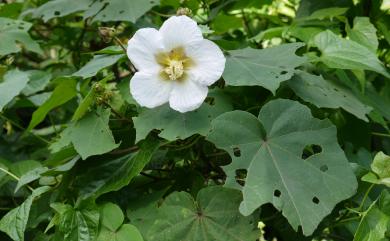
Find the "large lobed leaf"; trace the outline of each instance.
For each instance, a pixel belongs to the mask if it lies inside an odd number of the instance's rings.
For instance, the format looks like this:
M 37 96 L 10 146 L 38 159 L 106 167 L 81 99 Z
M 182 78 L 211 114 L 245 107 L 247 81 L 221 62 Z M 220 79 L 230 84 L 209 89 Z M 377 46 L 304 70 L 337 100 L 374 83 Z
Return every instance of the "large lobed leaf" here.
M 312 117 L 308 108 L 294 101 L 280 99 L 268 103 L 261 110 L 258 118 L 249 113 L 241 111 L 235 111 L 223 114 L 212 121 L 212 130 L 208 138 L 218 147 L 227 151 L 232 158 L 232 163 L 224 168 L 227 175 L 226 186 L 241 188 L 235 181 L 236 170 L 243 169 L 248 171 L 242 191 L 244 197 L 240 207 L 241 214 L 248 215 L 265 203 L 271 203 L 281 211 L 295 229 L 301 226 L 304 234 L 308 235 L 312 233 L 323 218 L 330 213 L 336 204 L 354 194 L 356 189 L 357 183 L 354 175 L 343 152 L 337 144 L 336 129 L 328 120 L 319 120 Z M 306 157 L 304 150 L 314 146 L 320 149 L 319 153 Z
M 160 207 L 150 207 L 146 211 L 154 216 L 153 224 L 143 234 L 146 241 L 170 241 L 174 240 L 197 241 L 255 241 L 257 237 L 257 232 L 251 224 L 251 218 L 242 216 L 238 211 L 238 206 L 242 198 L 239 191 L 218 186 L 214 186 L 205 188 L 199 191 L 196 200 L 188 193 L 184 192 L 175 192 L 168 196 Z M 133 224 L 143 226 L 142 219 L 134 218 Z

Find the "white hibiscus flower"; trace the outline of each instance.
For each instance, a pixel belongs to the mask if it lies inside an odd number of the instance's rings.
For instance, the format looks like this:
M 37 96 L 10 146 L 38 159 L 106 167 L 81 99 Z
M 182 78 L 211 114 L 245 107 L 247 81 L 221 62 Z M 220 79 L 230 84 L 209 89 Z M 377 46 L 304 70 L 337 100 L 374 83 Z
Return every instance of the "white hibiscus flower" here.
M 182 113 L 196 109 L 201 105 L 207 96 L 209 86 L 216 82 L 222 75 L 225 65 L 225 58 L 218 46 L 211 41 L 204 39 L 200 30 L 195 21 L 186 16 L 173 16 L 164 22 L 161 28 L 158 30 L 151 28 L 145 28 L 138 30 L 128 43 L 127 54 L 129 58 L 138 71 L 133 77 L 130 83 L 130 90 L 134 99 L 142 106 L 153 108 L 168 102 L 171 108 Z

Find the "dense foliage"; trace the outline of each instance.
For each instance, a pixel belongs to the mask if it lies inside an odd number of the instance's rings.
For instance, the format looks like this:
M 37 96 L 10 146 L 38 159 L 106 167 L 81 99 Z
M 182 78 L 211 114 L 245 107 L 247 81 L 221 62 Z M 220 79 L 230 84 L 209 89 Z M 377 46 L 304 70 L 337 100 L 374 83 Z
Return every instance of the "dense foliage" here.
M 0 4 L 0 215 L 0 240 L 31 241 L 265 241 L 342 241 L 386 241 L 390 236 L 390 155 L 390 116 L 390 2 L 386 0 L 97 0 L 4 0 Z M 141 107 L 130 94 L 129 83 L 136 70 L 126 55 L 126 43 L 138 29 L 148 27 L 159 28 L 167 18 L 176 14 L 190 16 L 198 23 L 204 37 L 216 43 L 223 51 L 226 63 L 222 78 L 210 87 L 206 101 L 196 110 L 184 113 L 176 112 L 167 104 L 151 109 Z

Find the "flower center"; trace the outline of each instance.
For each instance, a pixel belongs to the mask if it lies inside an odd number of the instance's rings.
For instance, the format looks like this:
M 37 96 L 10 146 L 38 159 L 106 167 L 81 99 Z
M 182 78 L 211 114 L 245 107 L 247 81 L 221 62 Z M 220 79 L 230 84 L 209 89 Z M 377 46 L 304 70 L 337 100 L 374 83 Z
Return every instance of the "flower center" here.
M 184 72 L 184 68 L 183 61 L 179 60 L 170 60 L 170 62 L 168 66 L 163 69 L 163 70 L 168 76 L 170 80 L 177 80 L 181 78 L 183 76 Z
M 165 80 L 176 81 L 182 81 L 186 79 L 186 71 L 194 64 L 192 60 L 186 56 L 183 48 L 179 47 L 173 49 L 169 52 L 160 53 L 155 56 L 156 60 L 161 66 L 160 76 Z

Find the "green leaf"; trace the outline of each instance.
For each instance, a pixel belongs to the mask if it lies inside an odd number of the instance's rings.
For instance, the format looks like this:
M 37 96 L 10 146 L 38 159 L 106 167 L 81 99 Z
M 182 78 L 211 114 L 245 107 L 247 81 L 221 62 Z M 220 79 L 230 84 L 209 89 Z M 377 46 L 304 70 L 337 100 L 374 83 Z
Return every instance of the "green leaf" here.
M 228 85 L 239 86 L 261 86 L 269 90 L 274 94 L 281 82 L 285 81 L 291 78 L 295 72 L 295 68 L 306 62 L 306 58 L 295 55 L 296 50 L 305 45 L 302 43 L 292 43 L 290 44 L 285 44 L 275 47 L 261 50 L 257 49 L 248 48 L 237 50 L 233 50 L 228 53 L 226 65 L 223 77 Z
M 117 148 L 120 144 L 116 144 L 113 136 L 108 124 L 109 122 L 109 118 L 111 113 L 110 109 L 104 109 L 100 108 L 95 112 L 91 112 L 86 115 L 81 119 L 69 127 L 67 129 L 69 136 L 70 141 L 73 143 L 74 147 L 79 154 L 84 160 L 90 156 L 103 154 Z
M 21 49 L 17 43 L 21 43 L 27 50 L 35 52 L 41 54 L 42 52 L 40 46 L 29 36 L 28 32 L 32 25 L 31 23 L 19 20 L 15 20 L 7 18 L 0 17 L 0 37 L 1 41 L 0 50 L 0 56 L 7 55 L 7 54 L 19 52 Z
M 27 129 L 29 131 L 31 130 L 44 120 L 47 114 L 53 109 L 67 102 L 76 96 L 77 92 L 76 91 L 76 82 L 74 79 L 70 79 L 64 78 L 64 80 L 60 82 L 60 84 L 56 87 L 48 100 L 33 113 L 32 119 Z
M 57 203 L 53 203 L 50 205 L 56 212 L 56 217 L 52 220 L 56 220 L 58 227 L 59 232 L 63 233 L 63 240 L 82 241 L 92 241 L 96 239 L 98 229 L 99 221 L 99 211 L 95 209 L 77 209 L 68 204 Z
M 151 208 L 148 210 L 156 216 L 153 225 L 149 227 L 143 235 L 147 241 L 168 241 L 175 240 L 198 241 L 254 241 L 257 237 L 257 232 L 251 224 L 251 218 L 242 216 L 238 211 L 238 206 L 242 198 L 239 191 L 218 186 L 214 186 L 205 188 L 199 191 L 196 200 L 189 194 L 185 192 L 175 192 L 168 196 L 163 203 L 160 208 Z M 136 219 L 133 222 L 135 226 L 144 224 Z
M 25 88 L 29 80 L 28 75 L 24 72 L 23 72 L 16 69 L 14 70 L 9 71 L 4 75 L 4 79 L 3 82 L 0 82 L 0 113 L 6 105 Z
M 310 15 L 310 16 L 303 18 L 304 20 L 313 19 L 320 19 L 331 18 L 331 19 L 338 16 L 343 15 L 347 12 L 348 8 L 332 7 L 330 8 L 325 8 L 317 10 Z
M 105 203 L 101 208 L 100 214 L 101 220 L 101 225 L 114 232 L 121 226 L 124 220 L 124 216 L 122 211 L 120 207 L 115 204 L 111 203 Z
M 94 103 L 96 92 L 94 88 L 91 88 L 87 95 L 81 102 L 74 113 L 73 118 L 72 116 L 72 121 L 76 121 L 82 118 L 87 112 L 90 107 Z
M 390 194 L 386 190 L 381 193 L 379 198 L 372 204 L 368 210 L 363 213 L 363 216 L 360 222 L 354 237 L 353 241 L 385 241 L 389 239 L 386 235 L 386 232 L 388 229 L 390 222 L 390 217 L 388 211 L 388 206 L 390 199 Z
M 34 190 L 32 194 L 19 206 L 13 209 L 6 214 L 0 221 L 0 230 L 8 234 L 13 240 L 18 241 L 24 241 L 24 234 L 27 224 L 29 217 L 31 206 L 34 199 L 44 193 L 51 189 L 48 187 L 44 186 Z
M 148 138 L 140 144 L 140 150 L 135 154 L 129 154 L 114 160 L 108 161 L 101 165 L 89 168 L 84 175 L 80 177 L 79 184 L 81 186 L 80 190 L 82 198 L 85 199 L 91 197 L 96 198 L 105 193 L 116 191 L 129 184 L 131 180 L 141 172 L 145 166 L 151 159 L 154 153 L 159 148 L 159 141 L 152 138 Z
M 37 70 L 32 70 L 30 71 L 26 71 L 27 74 L 28 72 L 29 77 L 29 81 L 27 85 L 21 92 L 25 95 L 31 95 L 38 92 L 43 90 L 47 85 L 50 82 L 52 75 L 48 72 Z
M 320 108 L 342 108 L 347 111 L 359 118 L 363 120 L 368 121 L 367 115 L 372 111 L 372 108 L 360 102 L 354 95 L 351 91 L 344 87 L 328 80 L 325 80 L 322 76 L 318 76 L 307 73 L 300 71 L 290 80 L 288 81 L 288 85 L 292 88 L 297 95 L 305 101 L 309 102 Z
M 210 123 L 212 119 L 225 112 L 231 110 L 231 106 L 226 97 L 219 95 L 211 96 L 213 105 L 205 103 L 198 109 L 194 111 L 183 113 L 178 112 L 171 109 L 168 104 L 152 109 L 143 108 L 138 117 L 133 117 L 134 124 L 136 131 L 136 142 L 145 138 L 149 132 L 154 129 L 161 130 L 158 136 L 170 141 L 178 139 L 184 139 L 194 134 L 206 135 L 210 129 Z
M 21 176 L 18 182 L 14 192 L 16 193 L 20 188 L 29 183 L 40 178 L 41 174 L 42 174 L 48 170 L 48 168 L 46 167 L 38 167 L 28 172 Z
M 113 232 L 107 229 L 103 228 L 100 233 L 98 239 L 97 237 L 97 241 L 128 241 L 130 237 L 132 241 L 142 241 L 144 240 L 142 236 L 136 227 L 130 224 L 124 224 L 115 232 Z
M 46 22 L 51 19 L 57 17 L 61 17 L 80 11 L 88 9 L 89 5 L 94 1 L 88 0 L 81 0 L 75 1 L 71 3 L 70 5 L 68 0 L 52 0 L 54 1 L 49 1 L 44 4 L 33 10 L 32 9 L 33 17 L 38 18 L 42 18 Z
M 390 187 L 390 156 L 387 155 L 382 152 L 378 152 L 374 158 L 374 159 L 371 165 L 371 169 L 373 173 L 369 173 L 362 177 L 363 182 L 364 181 L 369 182 L 377 184 L 383 184 L 387 186 L 388 187 Z
M 208 138 L 219 148 L 226 150 L 232 158 L 232 163 L 224 167 L 227 177 L 226 186 L 241 188 L 235 180 L 236 170 L 243 169 L 247 170 L 243 192 L 243 201 L 240 206 L 241 213 L 248 215 L 265 203 L 271 203 L 284 214 L 296 231 L 300 225 L 305 235 L 310 235 L 325 216 L 329 214 L 337 203 L 349 197 L 355 193 L 357 183 L 355 177 L 343 152 L 338 145 L 335 127 L 327 120 L 319 120 L 312 117 L 309 109 L 295 101 L 279 99 L 269 102 L 261 110 L 258 118 L 247 112 L 235 111 L 223 114 L 212 121 L 212 130 Z M 308 152 L 310 149 L 317 150 L 313 153 Z
M 93 21 L 100 21 L 104 22 L 111 21 L 129 21 L 135 23 L 138 18 L 139 18 L 154 6 L 159 5 L 159 0 L 147 0 L 149 1 L 141 0 L 130 0 L 132 1 L 124 0 L 104 0 L 102 1 L 95 1 L 88 9 L 84 14 L 84 18 L 94 16 Z
M 112 65 L 118 61 L 118 60 L 124 56 L 123 54 L 118 54 L 120 55 L 98 55 L 94 56 L 92 60 L 91 60 L 84 66 L 79 70 L 71 75 L 74 76 L 79 76 L 83 78 L 87 78 L 95 76 L 101 69 L 108 67 Z
M 122 225 L 124 220 L 124 216 L 122 211 L 119 206 L 112 203 L 105 203 L 101 209 L 101 223 L 102 227 L 100 231 L 98 236 L 97 241 L 126 241 L 130 239 L 136 241 L 143 241 L 143 239 L 137 228 L 133 225 L 127 224 Z
M 350 69 L 358 69 L 369 70 L 374 71 L 383 75 L 390 79 L 390 74 L 372 51 L 364 46 L 354 41 L 341 38 L 332 32 L 327 30 L 316 35 L 313 40 L 314 45 L 319 48 L 322 53 L 321 57 L 318 59 L 331 68 Z
M 370 49 L 375 54 L 379 44 L 378 41 L 376 33 L 377 30 L 373 24 L 371 24 L 370 19 L 367 17 L 355 17 L 354 20 L 353 24 L 353 28 L 351 30 L 348 26 L 347 31 L 348 35 L 350 39 L 364 46 L 368 49 Z

